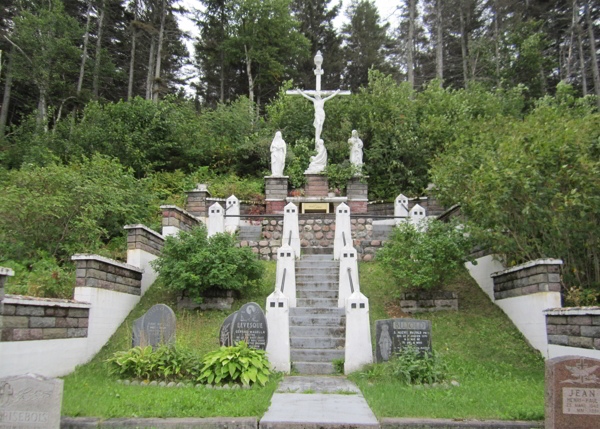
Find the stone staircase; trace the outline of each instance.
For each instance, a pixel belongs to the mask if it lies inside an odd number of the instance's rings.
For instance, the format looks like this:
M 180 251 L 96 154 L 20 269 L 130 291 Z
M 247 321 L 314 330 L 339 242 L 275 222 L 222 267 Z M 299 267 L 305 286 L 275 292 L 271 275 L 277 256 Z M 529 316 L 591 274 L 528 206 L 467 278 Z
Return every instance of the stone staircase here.
M 339 261 L 333 261 L 333 254 L 304 254 L 296 264 L 297 308 L 290 308 L 290 331 L 291 361 L 294 369 L 300 374 L 331 374 L 335 372 L 332 362 L 333 359 L 344 359 L 345 329 L 345 316 L 344 309 L 337 307 L 338 295 Z M 334 249 L 319 249 L 323 251 L 331 251 Z

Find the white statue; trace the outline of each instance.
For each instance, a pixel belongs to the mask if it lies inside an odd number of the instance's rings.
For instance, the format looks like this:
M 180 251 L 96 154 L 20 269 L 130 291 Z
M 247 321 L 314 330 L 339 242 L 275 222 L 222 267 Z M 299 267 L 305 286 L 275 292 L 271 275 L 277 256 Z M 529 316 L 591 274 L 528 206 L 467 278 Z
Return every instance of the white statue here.
M 351 147 L 350 152 L 350 163 L 354 166 L 360 171 L 362 167 L 363 163 L 363 144 L 362 140 L 358 136 L 357 130 L 352 130 L 352 137 L 348 141 Z
M 315 128 L 315 142 L 319 142 L 325 118 L 324 103 L 338 94 L 340 91 L 338 88 L 334 93 L 327 97 L 323 99 L 321 96 L 320 92 L 316 92 L 314 98 L 309 96 L 308 94 L 301 90 L 297 90 L 302 96 L 313 102 L 315 110 L 315 118 L 313 124 Z
M 277 131 L 270 147 L 271 157 L 271 166 L 272 176 L 283 176 L 283 170 L 284 172 L 286 153 L 287 153 L 285 140 L 284 142 L 281 132 Z
M 303 174 L 317 174 L 323 172 L 327 164 L 327 151 L 324 145 L 323 139 L 319 139 L 316 143 L 317 154 L 311 157 L 311 162 L 308 168 Z

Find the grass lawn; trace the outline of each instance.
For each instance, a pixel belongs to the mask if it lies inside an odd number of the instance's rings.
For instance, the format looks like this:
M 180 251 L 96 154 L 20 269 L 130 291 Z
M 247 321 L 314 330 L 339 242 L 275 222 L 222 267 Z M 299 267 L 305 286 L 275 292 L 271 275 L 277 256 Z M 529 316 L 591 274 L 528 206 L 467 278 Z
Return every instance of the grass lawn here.
M 78 367 L 74 372 L 64 378 L 64 393 L 62 414 L 68 416 L 101 417 L 105 418 L 126 417 L 210 417 L 225 416 L 229 417 L 262 416 L 269 406 L 270 399 L 277 385 L 279 375 L 272 376 L 265 387 L 256 386 L 249 390 L 213 390 L 190 388 L 170 388 L 154 386 L 127 386 L 116 383 L 117 378 L 110 375 L 104 361 L 116 351 L 126 350 L 131 347 L 131 329 L 134 320 L 140 317 L 154 304 L 161 303 L 169 305 L 172 309 L 176 310 L 176 295 L 168 289 L 158 280 L 148 291 L 140 302 L 97 355 L 88 364 Z M 177 343 L 196 350 L 202 355 L 219 347 L 218 335 L 221 323 L 232 312 L 240 308 L 244 303 L 253 301 L 264 307 L 266 297 L 274 290 L 275 278 L 275 262 L 266 262 L 266 273 L 258 290 L 237 300 L 231 312 L 215 311 L 176 311 L 177 321 Z
M 440 388 L 416 389 L 391 380 L 367 380 L 360 372 L 352 375 L 351 379 L 357 383 L 377 417 L 409 417 L 544 420 L 544 363 L 542 357 L 528 345 L 524 338 L 500 309 L 491 302 L 465 270 L 458 275 L 446 288 L 459 293 L 459 312 L 420 313 L 410 317 L 431 320 L 433 329 L 432 340 L 434 350 L 440 354 L 448 365 L 450 380 L 457 380 L 461 386 L 446 389 Z M 390 314 L 399 314 L 391 297 L 396 289 L 393 278 L 379 263 L 360 263 L 361 290 L 370 300 L 372 338 L 375 343 L 375 320 L 391 318 Z

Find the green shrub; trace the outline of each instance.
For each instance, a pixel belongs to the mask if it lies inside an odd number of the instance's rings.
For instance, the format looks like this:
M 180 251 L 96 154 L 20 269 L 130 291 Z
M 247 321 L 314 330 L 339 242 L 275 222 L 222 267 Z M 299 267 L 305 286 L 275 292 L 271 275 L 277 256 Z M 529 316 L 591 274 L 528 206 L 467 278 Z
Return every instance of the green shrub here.
M 44 252 L 39 252 L 36 256 L 38 259 L 29 264 L 10 261 L 2 262 L 2 265 L 13 269 L 15 273 L 15 277 L 9 277 L 6 283 L 6 293 L 39 297 L 72 299 L 73 289 L 75 285 L 75 266 L 71 263 L 67 263 L 60 267 L 55 258 Z
M 447 376 L 448 366 L 435 351 L 432 354 L 426 353 L 421 354 L 418 350 L 413 347 L 408 347 L 387 362 L 369 365 L 359 375 L 370 380 L 388 381 L 391 379 L 399 381 L 406 384 L 421 384 L 426 383 L 430 384 L 444 381 Z
M 270 365 L 265 355 L 265 351 L 250 349 L 244 341 L 240 341 L 236 346 L 227 347 L 223 346 L 217 350 L 206 354 L 203 360 L 204 364 L 200 371 L 200 375 L 196 381 L 212 384 L 226 383 L 231 382 L 236 383 L 240 381 L 245 385 L 252 383 L 258 383 L 263 386 L 267 383 L 270 373 Z
M 121 351 L 115 352 L 113 356 L 105 361 L 108 365 L 110 374 L 118 374 L 119 377 L 126 378 L 151 379 L 156 372 L 158 361 L 158 354 L 154 352 L 151 346 L 144 347 L 138 346 L 125 351 Z
M 389 269 L 401 287 L 412 289 L 431 289 L 440 288 L 462 265 L 468 258 L 473 245 L 473 241 L 466 231 L 455 222 L 449 223 L 444 223 L 437 221 L 428 221 L 426 231 L 421 231 L 418 227 L 408 223 L 401 223 L 395 229 L 390 239 L 378 253 L 377 256 L 384 266 Z
M 345 360 L 343 359 L 333 359 L 332 362 L 334 368 L 337 374 L 344 374 L 344 370 Z
M 177 238 L 173 237 L 167 237 L 160 257 L 151 263 L 159 273 L 159 275 L 171 289 L 184 293 L 196 302 L 201 303 L 203 292 L 211 288 L 234 290 L 242 292 L 258 287 L 258 283 L 264 271 L 264 265 L 248 247 L 235 247 L 236 241 L 235 236 L 226 233 L 218 234 L 208 238 L 206 229 L 204 225 L 196 226 L 191 232 L 181 232 Z

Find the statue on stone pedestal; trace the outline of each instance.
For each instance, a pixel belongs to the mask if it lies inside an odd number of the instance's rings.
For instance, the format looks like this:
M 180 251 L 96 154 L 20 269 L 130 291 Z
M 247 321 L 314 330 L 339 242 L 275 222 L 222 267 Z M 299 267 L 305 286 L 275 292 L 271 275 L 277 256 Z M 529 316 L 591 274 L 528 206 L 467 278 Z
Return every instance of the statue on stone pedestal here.
M 362 140 L 358 136 L 357 130 L 352 130 L 352 137 L 348 141 L 351 147 L 350 150 L 350 163 L 354 166 L 360 171 L 362 167 L 363 163 L 363 144 Z
M 271 157 L 271 166 L 272 176 L 283 176 L 283 170 L 284 172 L 286 153 L 287 153 L 285 140 L 284 142 L 281 132 L 277 131 L 270 147 Z
M 324 145 L 323 139 L 319 139 L 316 143 L 317 154 L 311 157 L 311 162 L 307 170 L 305 170 L 304 174 L 317 174 L 323 172 L 327 164 L 327 151 Z

